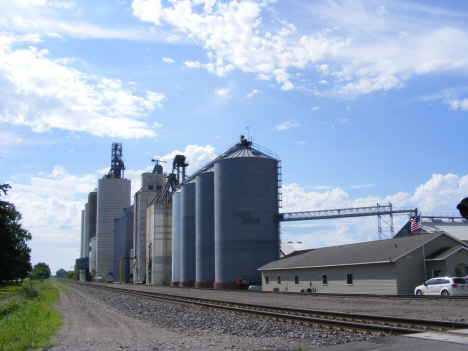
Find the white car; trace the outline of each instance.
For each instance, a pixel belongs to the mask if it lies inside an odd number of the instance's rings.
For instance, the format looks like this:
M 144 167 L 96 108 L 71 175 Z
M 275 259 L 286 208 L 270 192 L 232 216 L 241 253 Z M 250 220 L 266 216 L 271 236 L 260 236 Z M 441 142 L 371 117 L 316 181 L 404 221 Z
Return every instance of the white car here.
M 466 281 L 462 278 L 456 277 L 439 277 L 428 280 L 425 284 L 416 287 L 414 293 L 416 295 L 436 295 L 449 296 L 464 295 L 468 295 L 468 285 Z
M 250 285 L 248 288 L 249 291 L 262 291 L 262 285 Z

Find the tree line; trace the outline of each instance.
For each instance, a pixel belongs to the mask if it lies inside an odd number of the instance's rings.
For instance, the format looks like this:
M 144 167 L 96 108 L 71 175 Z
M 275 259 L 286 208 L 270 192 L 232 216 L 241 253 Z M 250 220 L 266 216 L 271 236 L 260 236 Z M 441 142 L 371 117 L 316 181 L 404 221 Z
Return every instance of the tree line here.
M 31 273 L 31 279 L 47 279 L 50 275 L 50 267 L 45 263 L 39 263 L 31 267 L 30 254 L 31 250 L 26 243 L 32 239 L 32 234 L 21 226 L 21 215 L 13 204 L 6 201 L 0 200 L 0 284 L 26 279 Z M 8 184 L 0 184 L 0 196 L 7 195 L 7 191 L 12 187 Z

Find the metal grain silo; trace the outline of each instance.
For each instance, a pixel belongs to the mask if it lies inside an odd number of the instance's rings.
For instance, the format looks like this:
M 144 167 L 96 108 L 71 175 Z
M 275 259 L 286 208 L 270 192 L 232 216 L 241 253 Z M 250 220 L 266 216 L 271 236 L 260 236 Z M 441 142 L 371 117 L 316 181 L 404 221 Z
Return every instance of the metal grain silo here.
M 196 280 L 195 287 L 200 288 L 212 288 L 215 275 L 214 237 L 214 172 L 202 173 L 196 176 L 196 209 L 195 213 L 196 223 Z
M 97 211 L 96 256 L 96 276 L 104 278 L 111 273 L 113 273 L 114 235 L 114 220 L 121 217 L 124 209 L 130 206 L 131 194 L 131 181 L 127 179 L 113 178 L 103 178 L 98 181 Z
M 189 183 L 181 185 L 180 208 L 180 280 L 179 287 L 193 287 L 196 279 L 196 269 L 195 246 L 195 183 Z
M 180 276 L 180 192 L 174 192 L 172 198 L 172 279 L 171 286 L 179 286 Z
M 254 283 L 261 283 L 261 273 L 256 269 L 279 258 L 278 195 L 278 161 L 246 145 L 214 164 L 215 204 L 215 281 L 214 288 L 218 289 L 235 288 L 239 278 Z

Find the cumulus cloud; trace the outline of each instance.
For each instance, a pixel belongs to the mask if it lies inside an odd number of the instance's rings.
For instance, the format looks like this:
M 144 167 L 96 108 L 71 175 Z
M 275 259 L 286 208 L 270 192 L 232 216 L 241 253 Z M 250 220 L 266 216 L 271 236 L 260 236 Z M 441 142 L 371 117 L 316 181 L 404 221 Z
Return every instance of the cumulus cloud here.
M 459 110 L 464 111 L 468 111 L 468 99 L 466 98 L 465 98 L 461 100 L 457 99 L 453 99 L 447 100 L 447 104 L 449 105 L 452 110 L 457 111 Z
M 215 90 L 215 94 L 222 97 L 229 97 L 229 95 L 230 89 L 226 88 L 222 89 L 224 88 L 220 88 Z
M 313 107 L 312 106 L 311 111 L 315 111 L 321 108 L 319 107 Z
M 169 58 L 163 58 L 163 60 L 162 58 L 163 62 L 168 63 L 175 63 L 175 61 L 173 59 Z
M 307 8 L 309 16 L 319 19 L 325 24 L 322 30 L 299 33 L 295 25 L 279 19 L 269 22 L 267 29 L 262 17 L 275 1 L 229 1 L 225 3 L 218 1 L 192 1 L 186 0 L 164 4 L 159 0 L 136 0 L 132 2 L 133 15 L 142 20 L 159 26 L 168 25 L 203 47 L 207 51 L 208 63 L 186 61 L 186 67 L 203 68 L 212 74 L 223 75 L 234 69 L 256 74 L 259 79 L 266 80 L 274 79 L 284 91 L 295 88 L 288 70 L 305 68 L 314 63 L 320 73 L 331 78 L 319 80 L 320 85 L 333 80 L 333 86 L 326 94 L 350 95 L 367 94 L 377 90 L 386 90 L 403 87 L 405 81 L 414 75 L 458 69 L 466 71 L 468 64 L 468 35 L 465 30 L 448 25 L 436 25 L 424 20 L 428 13 L 442 13 L 435 7 L 406 5 L 399 11 L 389 12 L 385 5 L 376 7 L 369 3 L 356 6 L 355 2 L 342 2 L 315 4 Z M 411 11 L 416 20 L 409 23 L 405 11 Z M 444 16 L 456 16 L 445 11 Z M 390 28 L 401 28 L 397 33 Z
M 216 157 L 215 148 L 209 145 L 204 147 L 195 145 L 188 145 L 184 151 L 175 150 L 171 153 L 162 157 L 158 156 L 154 157 L 160 159 L 163 161 L 167 162 L 171 169 L 167 171 L 172 171 L 172 162 L 176 155 L 181 154 L 186 157 L 186 161 L 190 166 L 186 168 L 189 173 L 194 173 L 200 168 L 211 161 Z
M 304 68 L 308 63 L 317 61 L 331 54 L 339 48 L 347 45 L 349 41 L 338 38 L 327 38 L 327 32 L 315 33 L 302 37 L 298 45 L 294 45 L 287 40 L 298 31 L 293 24 L 282 21 L 278 22 L 279 27 L 274 34 L 267 32 L 262 36 L 258 29 L 262 23 L 261 13 L 272 1 L 266 0 L 261 2 L 249 1 L 230 1 L 225 3 L 214 1 L 193 2 L 186 0 L 163 6 L 160 0 L 136 0 L 132 2 L 133 15 L 142 21 L 152 23 L 159 26 L 166 24 L 174 27 L 188 38 L 194 40 L 202 45 L 207 52 L 209 63 L 186 61 L 185 66 L 191 68 L 204 68 L 209 72 L 222 76 L 236 68 L 246 72 L 255 73 L 261 79 L 265 80 L 274 79 L 280 84 L 283 90 L 290 90 L 294 88 L 287 69 L 293 67 Z M 197 6 L 203 3 L 203 7 Z
M 256 94 L 259 92 L 257 91 L 259 90 L 255 89 L 245 97 L 250 98 L 251 98 Z
M 17 125 L 25 125 L 30 127 L 36 132 L 43 132 L 56 128 L 79 132 L 85 132 L 98 136 L 106 136 L 132 138 L 154 137 L 156 133 L 141 120 L 157 108 L 161 108 L 165 95 L 147 90 L 141 96 L 137 96 L 118 79 L 94 76 L 90 76 L 66 65 L 66 61 L 51 59 L 48 50 L 39 50 L 32 46 L 26 49 L 15 49 L 16 45 L 26 41 L 36 42 L 41 39 L 36 36 L 11 36 L 3 34 L 0 38 L 0 80 L 2 84 L 0 88 L 3 98 L 3 103 L 0 109 L 0 121 Z
M 340 188 L 320 187 L 314 187 L 314 191 L 308 191 L 303 187 L 295 183 L 283 186 L 283 205 L 282 212 L 297 212 L 345 208 L 374 206 L 378 203 L 383 204 L 392 203 L 394 207 L 419 208 L 420 212 L 443 212 L 457 215 L 456 206 L 468 193 L 468 175 L 463 176 L 434 174 L 429 180 L 415 189 L 413 194 L 404 192 L 400 192 L 384 197 L 370 196 L 363 198 L 352 199 L 346 191 Z M 371 217 L 324 220 L 292 222 L 282 222 L 282 240 L 303 241 L 306 246 L 310 248 L 334 245 L 338 242 L 343 244 L 378 239 L 376 218 Z M 408 216 L 394 216 L 394 227 L 396 233 L 408 220 Z M 372 184 L 353 186 L 351 189 L 375 186 Z M 384 231 L 389 228 L 382 228 Z
M 293 127 L 297 127 L 301 125 L 300 124 L 289 122 L 291 121 L 287 121 L 279 125 L 274 128 L 279 131 L 281 130 L 285 130 Z

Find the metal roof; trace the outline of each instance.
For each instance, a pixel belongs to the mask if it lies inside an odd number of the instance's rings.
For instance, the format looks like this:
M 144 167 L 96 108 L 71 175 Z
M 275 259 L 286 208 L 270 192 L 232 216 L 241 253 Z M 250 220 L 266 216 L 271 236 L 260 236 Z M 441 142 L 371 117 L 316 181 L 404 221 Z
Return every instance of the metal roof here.
M 324 267 L 347 265 L 358 265 L 376 263 L 385 263 L 394 262 L 398 259 L 408 254 L 416 249 L 442 235 L 446 235 L 455 240 L 459 244 L 464 245 L 464 243 L 444 232 L 438 232 L 429 234 L 409 236 L 401 238 L 397 238 L 359 243 L 321 248 L 316 249 L 303 254 L 291 257 L 287 257 L 270 263 L 259 268 L 259 270 L 271 270 L 301 268 Z M 468 247 L 466 243 L 464 247 Z

